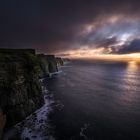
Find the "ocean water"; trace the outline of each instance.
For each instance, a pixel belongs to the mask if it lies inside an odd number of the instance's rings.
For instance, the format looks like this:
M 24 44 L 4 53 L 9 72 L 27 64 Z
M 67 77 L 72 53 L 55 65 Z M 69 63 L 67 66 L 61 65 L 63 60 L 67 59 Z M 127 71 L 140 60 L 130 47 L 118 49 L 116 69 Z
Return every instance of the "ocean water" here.
M 65 66 L 61 67 L 59 74 L 52 76 L 47 82 L 50 94 L 54 95 L 54 99 L 57 104 L 53 107 L 54 111 L 50 114 L 50 118 L 53 128 L 54 132 L 54 136 L 56 140 L 140 140 L 140 66 L 135 62 L 123 63 L 107 62 L 85 61 L 73 61 Z

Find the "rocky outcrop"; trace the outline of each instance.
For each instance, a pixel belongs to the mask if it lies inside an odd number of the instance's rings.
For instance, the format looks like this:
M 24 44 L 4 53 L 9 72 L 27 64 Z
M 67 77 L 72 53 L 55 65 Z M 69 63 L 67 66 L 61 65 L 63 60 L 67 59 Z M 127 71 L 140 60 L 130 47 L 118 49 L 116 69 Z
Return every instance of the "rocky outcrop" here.
M 0 49 L 0 107 L 3 111 L 4 112 L 0 114 L 0 121 L 4 119 L 3 113 L 5 114 L 7 119 L 6 128 L 7 128 L 15 124 L 23 119 L 30 114 L 43 105 L 44 101 L 41 89 L 41 87 L 39 79 L 39 75 L 41 70 L 40 66 L 40 62 L 37 57 L 34 53 L 34 51 L 22 50 L 7 50 L 1 51 Z M 0 128 L 2 131 L 2 129 L 4 125 L 0 123 Z
M 64 64 L 64 62 L 62 58 L 58 57 L 56 57 L 56 61 L 58 66 L 63 66 Z
M 4 115 L 2 110 L 1 109 L 0 107 L 0 140 L 2 137 L 3 132 L 6 122 L 6 115 Z

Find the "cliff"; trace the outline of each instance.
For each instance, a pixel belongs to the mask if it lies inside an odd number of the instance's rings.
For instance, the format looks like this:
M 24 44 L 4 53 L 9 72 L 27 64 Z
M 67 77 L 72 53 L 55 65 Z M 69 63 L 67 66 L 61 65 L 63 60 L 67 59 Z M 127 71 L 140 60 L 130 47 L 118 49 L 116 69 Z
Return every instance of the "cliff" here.
M 53 55 L 46 55 L 46 60 L 47 58 L 49 71 L 51 73 L 58 72 L 57 62 L 55 56 Z
M 0 115 L 0 120 L 1 121 L 6 117 L 7 122 L 6 123 L 6 128 L 8 128 L 13 125 L 20 121 L 33 112 L 38 108 L 39 108 L 43 105 L 44 101 L 39 80 L 39 76 L 41 68 L 40 67 L 40 62 L 39 62 L 37 57 L 31 52 L 27 50 L 17 50 L 11 51 L 13 50 L 7 50 L 1 51 L 0 49 L 0 106 L 1 110 Z M 0 121 L 0 133 L 2 132 L 2 129 L 4 125 Z
M 47 55 L 41 54 L 37 55 L 35 54 L 35 50 L 29 49 L 0 49 L 0 137 L 2 136 L 2 132 L 6 129 L 14 125 L 22 120 L 39 108 L 44 104 L 44 100 L 42 92 L 40 80 L 38 79 L 48 77 L 50 73 L 53 73 L 58 71 L 58 66 L 63 65 L 63 61 L 61 58 L 57 58 L 56 59 L 54 55 Z
M 58 66 L 63 66 L 64 64 L 64 60 L 62 58 L 58 57 L 56 57 L 56 61 Z
M 45 55 L 43 54 L 38 54 L 37 56 L 40 61 L 40 67 L 41 69 L 40 74 L 40 78 L 48 77 L 50 72 L 49 71 L 49 65 Z
M 61 65 L 63 65 L 63 60 L 60 58 L 56 57 L 53 55 L 48 55 L 40 54 L 37 56 L 41 59 L 42 63 L 41 62 L 42 67 L 41 65 L 44 75 L 46 73 L 47 76 L 49 73 L 53 73 L 58 72 L 58 67 Z

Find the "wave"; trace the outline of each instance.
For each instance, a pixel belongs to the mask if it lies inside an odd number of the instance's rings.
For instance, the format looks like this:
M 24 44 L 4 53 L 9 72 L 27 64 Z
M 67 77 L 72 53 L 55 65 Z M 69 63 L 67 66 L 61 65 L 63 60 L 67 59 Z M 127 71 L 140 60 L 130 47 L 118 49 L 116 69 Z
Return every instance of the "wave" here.
M 15 126 L 19 131 L 20 129 L 21 135 L 21 139 L 24 140 L 30 139 L 31 140 L 43 140 L 47 139 L 50 140 L 54 140 L 54 137 L 50 135 L 49 128 L 51 127 L 48 121 L 48 115 L 52 110 L 51 106 L 49 105 L 53 102 L 51 98 L 48 93 L 48 91 L 45 86 L 42 86 L 42 90 L 43 90 L 45 104 L 39 109 L 34 112 L 34 113 L 29 116 L 23 121 Z

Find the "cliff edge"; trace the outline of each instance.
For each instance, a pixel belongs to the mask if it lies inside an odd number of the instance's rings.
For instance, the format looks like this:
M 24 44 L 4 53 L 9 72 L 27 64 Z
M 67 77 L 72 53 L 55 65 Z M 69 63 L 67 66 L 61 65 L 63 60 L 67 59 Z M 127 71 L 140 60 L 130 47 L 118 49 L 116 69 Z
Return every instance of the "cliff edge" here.
M 1 112 L 4 112 L 0 114 L 0 120 L 4 119 L 6 117 L 7 122 L 5 128 L 8 128 L 17 123 L 33 112 L 37 109 L 41 107 L 43 105 L 44 101 L 39 80 L 40 67 L 39 62 L 35 54 L 27 50 L 22 51 L 22 49 L 20 52 L 15 50 L 9 52 L 9 49 L 8 51 L 4 50 L 4 52 L 0 50 L 0 104 Z M 0 124 L 0 128 L 2 129 L 4 124 Z M 3 116 L 4 113 L 4 118 Z
M 50 73 L 53 73 L 58 71 L 58 66 L 63 65 L 63 61 L 61 58 L 57 58 L 56 59 L 54 55 L 46 55 L 42 54 L 38 55 L 35 54 L 35 50 L 29 49 L 0 49 L 0 138 L 2 137 L 2 133 L 7 129 L 26 118 L 28 116 L 43 105 L 44 103 L 44 99 L 41 86 L 40 79 L 41 78 L 45 78 L 43 77 L 49 76 Z

